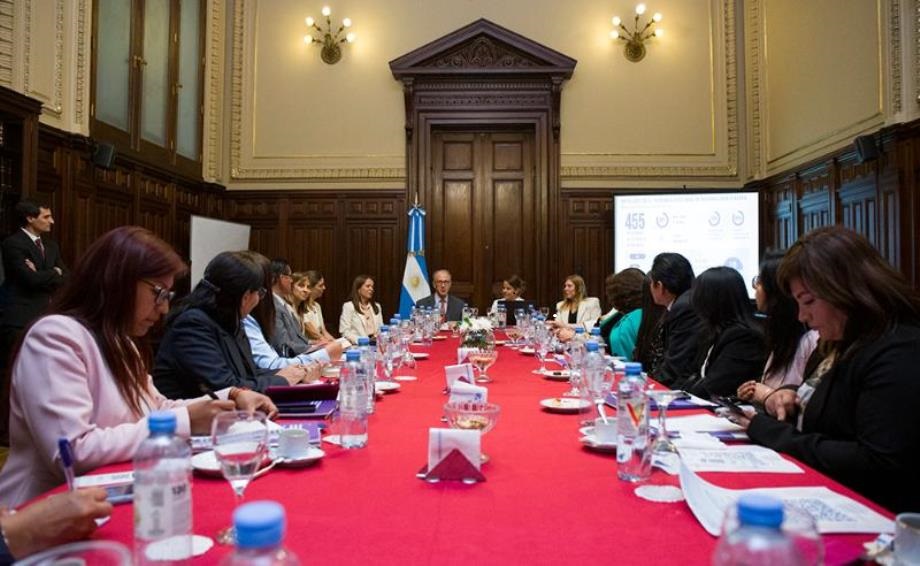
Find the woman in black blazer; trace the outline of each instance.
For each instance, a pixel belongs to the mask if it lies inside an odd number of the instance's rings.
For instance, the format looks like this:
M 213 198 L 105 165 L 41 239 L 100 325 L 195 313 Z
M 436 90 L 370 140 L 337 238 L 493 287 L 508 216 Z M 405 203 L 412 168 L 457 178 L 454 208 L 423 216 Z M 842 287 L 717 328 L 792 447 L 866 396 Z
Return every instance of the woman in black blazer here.
M 920 510 L 920 490 L 915 483 L 920 457 L 920 298 L 901 274 L 894 270 L 866 239 L 840 226 L 821 228 L 805 235 L 790 248 L 777 273 L 781 287 L 798 302 L 800 320 L 819 333 L 821 341 L 828 344 L 832 351 L 797 389 L 779 389 L 766 400 L 768 415 L 751 413 L 745 418 L 734 417 L 747 431 L 753 441 L 786 453 L 896 512 Z
M 714 267 L 705 271 L 696 279 L 691 298 L 693 309 L 702 322 L 695 372 L 688 379 L 678 381 L 674 386 L 704 398 L 716 395 L 725 396 L 734 394 L 740 384 L 762 373 L 767 354 L 763 334 L 753 317 L 753 310 L 749 302 L 745 283 L 737 271 L 728 267 Z
M 175 399 L 193 397 L 209 390 L 214 391 L 232 386 L 262 391 L 272 385 L 292 385 L 306 378 L 306 371 L 301 365 L 292 365 L 279 370 L 265 370 L 257 368 L 254 362 L 250 343 L 241 326 L 241 320 L 251 312 L 268 291 L 264 287 L 263 268 L 244 252 L 222 252 L 209 263 L 202 279 L 195 288 L 168 317 L 167 328 L 158 350 L 153 373 L 154 383 L 164 396 Z

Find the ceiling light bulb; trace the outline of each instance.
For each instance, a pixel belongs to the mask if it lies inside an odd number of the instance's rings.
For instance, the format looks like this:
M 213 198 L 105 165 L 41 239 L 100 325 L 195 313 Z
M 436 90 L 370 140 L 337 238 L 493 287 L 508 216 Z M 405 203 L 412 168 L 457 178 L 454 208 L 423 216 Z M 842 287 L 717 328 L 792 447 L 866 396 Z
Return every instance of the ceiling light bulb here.
M 346 28 L 348 28 L 352 26 L 352 22 L 351 19 L 346 17 L 346 18 L 343 19 L 342 25 Z
M 621 21 L 620 17 L 616 16 L 615 15 L 612 19 L 612 24 L 615 26 L 619 26 L 621 23 Z
M 646 5 L 643 3 L 639 3 L 636 7 L 635 11 L 637 15 L 641 15 L 645 13 L 646 9 Z
M 331 15 L 331 10 L 329 6 L 324 6 L 321 11 L 322 15 L 327 17 Z
M 616 30 L 612 30 L 610 33 L 610 38 L 615 40 L 619 38 L 619 32 Z
M 305 18 L 305 22 L 308 27 L 312 27 L 313 26 L 315 22 L 314 18 L 310 17 Z
M 356 34 L 353 32 L 351 32 L 346 35 L 346 41 L 349 43 L 353 43 L 356 39 Z
M 653 16 L 653 21 L 657 23 L 658 22 L 660 22 L 663 18 L 662 14 L 656 12 Z
M 659 38 L 663 36 L 664 34 L 664 30 L 660 28 L 657 28 L 654 33 L 655 37 Z

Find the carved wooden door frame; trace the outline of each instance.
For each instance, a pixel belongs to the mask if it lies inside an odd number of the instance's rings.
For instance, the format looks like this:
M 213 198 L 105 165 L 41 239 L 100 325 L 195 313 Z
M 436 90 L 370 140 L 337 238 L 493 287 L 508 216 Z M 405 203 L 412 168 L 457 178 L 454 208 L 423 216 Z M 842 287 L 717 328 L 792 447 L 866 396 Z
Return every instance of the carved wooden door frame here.
M 404 87 L 407 172 L 407 202 L 417 197 L 424 206 L 430 201 L 431 130 L 456 126 L 524 126 L 533 129 L 535 136 L 535 190 L 538 197 L 537 224 L 546 228 L 534 236 L 537 242 L 537 273 L 542 274 L 535 286 L 536 298 L 544 300 L 557 291 L 559 277 L 552 266 L 559 265 L 557 217 L 560 198 L 560 102 L 563 83 L 572 76 L 577 61 L 485 19 L 480 19 L 468 25 L 390 62 L 391 71 Z

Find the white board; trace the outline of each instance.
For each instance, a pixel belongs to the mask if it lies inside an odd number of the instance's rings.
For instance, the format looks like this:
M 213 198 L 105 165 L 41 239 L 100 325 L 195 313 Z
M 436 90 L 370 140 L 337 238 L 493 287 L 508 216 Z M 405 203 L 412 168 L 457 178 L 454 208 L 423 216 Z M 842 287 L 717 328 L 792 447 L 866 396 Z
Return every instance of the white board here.
M 614 272 L 633 266 L 648 272 L 657 253 L 674 252 L 684 255 L 690 262 L 696 275 L 711 267 L 728 266 L 739 270 L 746 284 L 751 298 L 754 294 L 749 282 L 759 273 L 759 201 L 757 192 L 713 192 L 707 193 L 624 194 L 614 196 Z
M 206 217 L 191 215 L 190 244 L 191 276 L 191 288 L 194 288 L 203 276 L 207 264 L 218 254 L 225 251 L 236 251 L 249 249 L 251 227 L 247 225 L 229 222 Z

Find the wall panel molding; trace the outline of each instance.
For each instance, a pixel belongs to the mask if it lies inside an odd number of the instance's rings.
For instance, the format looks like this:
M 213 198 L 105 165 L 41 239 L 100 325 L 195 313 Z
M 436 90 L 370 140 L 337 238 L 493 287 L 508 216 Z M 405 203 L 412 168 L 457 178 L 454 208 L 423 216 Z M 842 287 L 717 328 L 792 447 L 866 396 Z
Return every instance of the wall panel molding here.
M 221 165 L 222 161 L 223 141 L 224 75 L 225 77 L 226 5 L 225 0 L 207 0 L 207 16 L 206 37 L 207 53 L 205 61 L 204 110 L 203 125 L 204 129 L 202 153 L 204 179 L 209 182 L 217 182 L 222 178 Z

